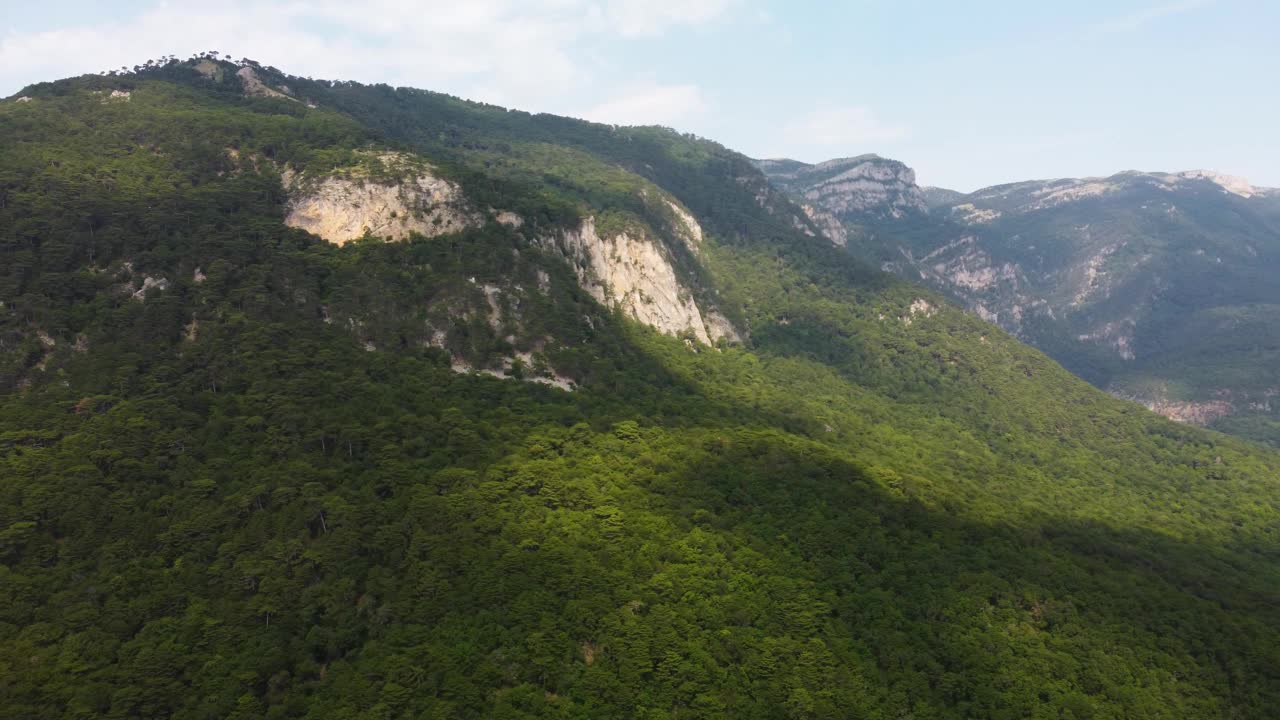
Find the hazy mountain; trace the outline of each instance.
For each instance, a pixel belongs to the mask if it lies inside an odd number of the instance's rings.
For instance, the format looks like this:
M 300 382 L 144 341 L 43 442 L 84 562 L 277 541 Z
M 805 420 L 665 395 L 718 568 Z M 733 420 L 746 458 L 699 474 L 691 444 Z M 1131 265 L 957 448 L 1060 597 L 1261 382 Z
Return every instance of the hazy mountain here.
M 619 128 L 477 104 L 421 90 L 312 80 L 214 56 L 34 85 L 0 106 L 0 708 L 14 718 L 866 718 L 1059 717 L 1269 718 L 1280 703 L 1276 452 L 1170 421 L 1087 386 L 1044 355 L 923 288 L 874 269 L 833 245 L 747 158 L 712 142 L 660 128 Z M 826 166 L 816 200 L 839 203 L 838 188 L 881 182 L 888 207 L 839 206 L 905 226 L 926 214 L 908 173 L 867 158 Z
M 931 209 L 937 207 L 950 205 L 961 201 L 965 193 L 944 188 L 928 186 L 920 187 L 927 206 Z
M 790 175 L 776 176 L 779 186 L 832 214 L 843 223 L 841 242 L 889 270 L 947 292 L 978 314 L 1042 349 L 1080 375 L 1118 395 L 1133 398 L 1170 417 L 1280 442 L 1280 345 L 1280 217 L 1276 191 L 1252 186 L 1247 181 L 1206 171 L 1170 173 L 1123 172 L 1110 177 L 1019 182 L 982 189 L 967 195 L 922 189 L 930 212 L 904 215 L 887 197 L 911 194 L 902 188 L 903 172 L 896 170 L 883 188 L 870 187 L 871 179 L 831 195 Z

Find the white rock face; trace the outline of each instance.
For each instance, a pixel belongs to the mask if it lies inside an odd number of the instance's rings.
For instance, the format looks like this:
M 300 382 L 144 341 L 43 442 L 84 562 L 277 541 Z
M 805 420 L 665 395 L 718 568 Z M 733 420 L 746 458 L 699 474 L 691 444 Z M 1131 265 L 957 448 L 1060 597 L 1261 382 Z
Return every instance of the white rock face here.
M 296 101 L 295 99 L 280 91 L 270 87 L 263 83 L 251 66 L 244 66 L 239 69 L 236 74 L 241 81 L 245 95 L 250 96 L 273 97 Z
M 210 80 L 221 80 L 222 76 L 222 68 L 216 63 L 208 59 L 203 59 L 192 68 L 201 75 Z
M 993 258 L 979 247 L 974 236 L 966 236 L 937 249 L 920 259 L 920 266 L 929 271 L 936 279 L 953 286 L 973 291 L 984 291 L 1006 282 L 1016 285 L 1018 277 L 1018 267 L 1011 263 L 997 264 Z
M 1087 333 L 1079 334 L 1076 338 L 1083 342 L 1095 342 L 1113 348 L 1123 360 L 1136 360 L 1136 355 L 1133 349 L 1133 339 L 1132 335 L 1135 323 L 1130 317 L 1121 320 L 1105 323 Z
M 1020 213 L 1043 210 L 1086 199 L 1106 196 L 1144 186 L 1168 192 L 1191 189 L 1194 183 L 1206 180 L 1215 184 L 1224 192 L 1246 198 L 1266 194 L 1266 189 L 1253 187 L 1246 179 L 1207 170 L 1193 170 L 1174 173 L 1127 171 L 1109 177 L 1071 178 L 1013 183 L 983 189 L 969 195 L 967 199 L 987 203 L 1001 203 L 1007 212 Z M 968 204 L 954 206 L 953 213 L 972 206 L 972 210 L 983 210 Z M 974 218 L 967 217 L 965 221 L 972 222 Z
M 922 298 L 916 298 L 908 308 L 908 314 L 901 317 L 900 319 L 904 324 L 908 326 L 912 325 L 915 318 L 920 317 L 930 318 L 937 313 L 937 309 L 933 304 Z
M 517 214 L 509 211 L 498 211 L 495 216 L 496 221 L 514 229 L 518 229 L 524 225 L 524 219 Z
M 1002 215 L 1001 211 L 990 209 L 978 208 L 971 203 L 964 203 L 951 208 L 952 214 L 958 216 L 959 221 L 969 224 L 983 224 L 990 223 L 1000 218 Z
M 1270 412 L 1274 409 L 1272 399 L 1280 395 L 1280 388 L 1271 388 L 1251 393 L 1243 393 L 1227 388 L 1220 388 L 1213 391 L 1214 398 L 1196 401 L 1170 397 L 1168 386 L 1162 382 L 1159 386 L 1145 388 L 1137 392 L 1115 387 L 1109 389 L 1110 393 L 1119 398 L 1139 403 L 1148 409 L 1173 421 L 1195 425 L 1208 425 L 1217 420 L 1243 411 Z
M 1206 179 L 1220 186 L 1227 192 L 1247 198 L 1259 193 L 1245 178 L 1223 174 L 1209 170 L 1193 170 L 1177 173 L 1178 177 L 1193 179 Z
M 341 172 L 317 178 L 286 171 L 281 176 L 290 196 L 285 224 L 308 231 L 338 246 L 366 234 L 403 241 L 415 232 L 429 238 L 483 224 L 485 218 L 470 207 L 457 184 L 431 174 L 423 163 L 392 153 L 383 153 L 378 160 L 409 175 L 393 184 L 354 172 Z M 690 333 L 700 344 L 709 345 L 722 338 L 736 343 L 742 339 L 730 321 L 715 308 L 699 308 L 690 289 L 681 283 L 663 244 L 640 231 L 622 232 L 605 238 L 598 233 L 594 218 L 588 216 L 577 228 L 534 241 L 565 256 L 575 268 L 579 284 L 600 303 L 621 309 L 627 315 L 668 334 Z M 694 216 L 674 202 L 666 201 L 674 215 L 673 234 L 695 254 L 700 252 L 704 234 Z M 526 223 L 514 213 L 494 210 L 495 220 L 518 230 Z M 500 314 L 496 305 L 497 288 L 484 287 L 494 321 Z M 549 291 L 550 277 L 541 275 L 538 289 Z
M 740 336 L 725 317 L 713 309 L 704 315 L 694 300 L 691 292 L 681 284 L 671 263 L 658 241 L 626 232 L 603 238 L 597 231 L 594 218 L 588 216 L 578 228 L 540 242 L 565 255 L 573 263 L 581 286 L 603 304 L 619 308 L 626 314 L 667 334 L 691 333 L 700 343 L 708 345 L 722 337 L 735 342 Z
M 666 203 L 680 222 L 681 227 L 676 227 L 676 233 L 685 243 L 688 248 L 696 254 L 700 251 L 700 246 L 703 240 L 703 231 L 696 219 L 688 212 L 672 201 L 666 199 Z
M 1230 402 L 1219 400 L 1200 402 L 1186 402 L 1163 400 L 1141 402 L 1148 409 L 1173 421 L 1188 424 L 1205 426 L 1216 420 L 1234 413 L 1236 409 Z
M 804 192 L 804 197 L 824 210 L 836 214 L 855 212 L 882 212 L 894 218 L 901 218 L 912 212 L 927 212 L 927 204 L 916 182 L 914 171 L 902 164 L 878 158 L 866 158 L 851 165 L 837 174 L 812 186 Z M 814 166 L 812 172 L 820 172 L 851 162 L 845 159 L 824 162 Z
M 733 343 L 740 343 L 742 340 L 741 336 L 729 320 L 715 308 L 711 308 L 704 314 L 707 331 L 713 341 L 724 339 Z
M 1100 290 L 1105 294 L 1108 290 L 1106 283 L 1107 275 L 1105 268 L 1108 258 L 1116 252 L 1119 246 L 1113 244 L 1102 248 L 1087 258 L 1081 268 L 1081 273 L 1082 278 L 1073 295 L 1071 306 L 1080 307 Z
M 140 301 L 144 301 L 150 292 L 154 290 L 163 291 L 169 287 L 169 282 L 166 278 L 158 277 L 145 276 L 141 287 L 132 294 L 133 299 Z
M 827 239 L 837 246 L 842 247 L 848 246 L 848 232 L 842 223 L 830 213 L 806 203 L 800 206 L 809 219 L 814 223 Z
M 1167 387 L 1162 385 L 1138 393 L 1128 392 L 1114 388 L 1110 390 L 1111 394 L 1119 398 L 1139 403 L 1148 409 L 1166 418 L 1180 423 L 1204 426 L 1224 417 L 1234 414 L 1239 409 L 1233 400 L 1230 391 L 1224 390 L 1218 391 L 1219 398 L 1214 400 L 1194 401 L 1170 398 Z
M 369 178 L 330 176 L 318 179 L 307 179 L 289 174 L 284 177 L 291 195 L 285 221 L 287 225 L 305 230 L 339 245 L 363 236 L 366 231 L 375 236 L 405 241 L 413 233 L 431 237 L 458 231 L 481 222 L 480 217 L 467 208 L 464 197 L 456 184 L 420 170 L 416 175 L 398 184 L 386 184 Z

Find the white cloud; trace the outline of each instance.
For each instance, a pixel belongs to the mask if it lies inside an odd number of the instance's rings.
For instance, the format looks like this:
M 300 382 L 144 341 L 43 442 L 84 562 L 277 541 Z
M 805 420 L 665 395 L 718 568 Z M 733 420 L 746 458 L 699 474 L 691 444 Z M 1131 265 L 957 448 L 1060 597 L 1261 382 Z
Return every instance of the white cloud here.
M 194 52 L 215 49 L 239 57 L 249 57 L 299 75 L 422 87 L 529 110 L 561 111 L 596 103 L 616 83 L 597 76 L 596 65 L 584 60 L 597 47 L 719 21 L 735 0 L 362 0 L 227 0 L 217 3 L 176 0 L 160 3 L 111 23 L 61 27 L 28 34 L 10 32 L 0 37 L 0 97 L 14 92 L 27 83 L 111 69 L 172 53 L 184 58 Z
M 1180 0 L 1159 5 L 1150 6 L 1128 14 L 1111 18 L 1095 25 L 1095 31 L 1106 33 L 1116 33 L 1133 31 L 1160 19 L 1189 12 L 1212 4 L 1218 0 Z
M 868 144 L 884 143 L 905 139 L 909 134 L 908 128 L 900 125 L 887 124 L 879 120 L 869 108 L 862 106 L 841 107 L 817 109 L 786 124 L 781 131 L 782 140 L 790 146 L 820 148 L 840 152 L 863 151 Z
M 719 17 L 733 4 L 735 0 L 612 0 L 606 4 L 606 16 L 616 30 L 627 36 L 648 35 L 656 34 L 669 25 L 698 25 Z
M 660 125 L 673 126 L 703 112 L 708 106 L 699 87 L 688 84 L 676 85 L 645 85 L 632 88 L 621 93 L 580 113 L 571 113 L 589 120 L 620 125 Z

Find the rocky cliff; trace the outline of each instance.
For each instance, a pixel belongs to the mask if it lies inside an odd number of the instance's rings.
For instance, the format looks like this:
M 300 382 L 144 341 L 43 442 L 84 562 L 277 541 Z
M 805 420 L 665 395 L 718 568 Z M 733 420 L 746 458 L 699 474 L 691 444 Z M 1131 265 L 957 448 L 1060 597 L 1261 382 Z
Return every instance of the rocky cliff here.
M 285 222 L 339 245 L 367 236 L 400 242 L 416 235 L 430 238 L 482 225 L 490 219 L 518 230 L 525 226 L 524 218 L 507 211 L 478 212 L 456 183 L 439 176 L 433 168 L 419 158 L 397 153 L 363 153 L 359 164 L 316 173 L 286 169 L 281 178 L 289 197 Z M 739 333 L 722 313 L 707 302 L 700 308 L 692 282 L 680 277 L 668 248 L 653 229 L 641 222 L 626 222 L 626 228 L 600 233 L 595 216 L 587 216 L 577 226 L 539 235 L 528 233 L 530 242 L 561 254 L 572 265 L 580 285 L 600 303 L 620 310 L 626 315 L 670 335 L 686 335 L 706 346 L 721 340 L 740 341 Z M 670 216 L 666 233 L 692 255 L 700 253 L 704 232 L 693 214 L 669 198 L 661 197 L 660 203 Z
M 899 219 L 929 211 L 925 197 L 917 185 L 914 171 L 903 163 L 873 155 L 863 155 L 855 157 L 835 159 L 812 165 L 792 160 L 761 160 L 756 163 L 777 186 L 800 199 L 817 213 L 829 215 L 843 222 L 871 218 Z
M 1102 387 L 1178 421 L 1209 424 L 1245 414 L 1272 414 L 1271 393 L 1280 380 L 1274 368 L 1280 364 L 1280 314 L 1259 312 L 1258 308 L 1280 306 L 1280 203 L 1274 190 L 1254 186 L 1245 179 L 1211 171 L 1155 172 L 1128 171 L 1107 177 L 1069 178 L 1009 183 L 965 194 L 936 188 L 918 188 L 909 167 L 873 155 L 810 165 L 793 161 L 759 161 L 774 183 L 808 206 L 813 220 L 831 241 L 893 272 L 948 293 L 975 314 L 1044 349 L 1069 368 Z
M 602 234 L 598 232 L 595 217 L 587 217 L 579 226 L 542 239 L 540 243 L 561 253 L 571 261 L 582 287 L 603 304 L 621 309 L 625 314 L 668 334 L 688 334 L 702 344 L 711 344 L 721 339 L 738 342 L 740 336 L 726 318 L 715 308 L 702 309 L 694 299 L 693 290 L 680 280 L 667 252 L 660 241 L 648 236 L 644 228 Z M 681 218 L 689 229 L 688 241 L 701 240 L 701 229 L 690 215 L 682 212 Z
M 285 222 L 340 245 L 366 235 L 404 241 L 413 234 L 429 237 L 457 231 L 481 223 L 481 215 L 469 208 L 456 184 L 435 175 L 429 166 L 408 156 L 394 153 L 379 153 L 366 156 L 378 165 L 379 174 L 365 165 L 342 168 L 317 176 L 286 170 L 281 176 L 290 197 Z

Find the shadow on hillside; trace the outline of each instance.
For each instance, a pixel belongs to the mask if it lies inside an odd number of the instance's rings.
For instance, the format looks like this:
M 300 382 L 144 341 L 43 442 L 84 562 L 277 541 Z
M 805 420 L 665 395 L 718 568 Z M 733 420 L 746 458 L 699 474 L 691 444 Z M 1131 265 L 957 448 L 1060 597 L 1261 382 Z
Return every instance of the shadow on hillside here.
M 856 466 L 816 445 L 775 434 L 727 431 L 711 462 L 686 469 L 680 480 L 666 485 L 661 501 L 678 524 L 702 526 L 771 557 L 798 585 L 797 594 L 820 606 L 830 618 L 821 636 L 834 655 L 876 668 L 890 704 L 910 699 L 941 707 L 962 708 L 971 716 L 1021 716 L 1044 704 L 1140 708 L 1146 703 L 1179 703 L 1184 710 L 1250 716 L 1280 701 L 1280 592 L 1265 557 L 1183 543 L 1155 533 L 1053 519 L 1021 526 L 965 520 L 891 493 Z M 792 597 L 777 596 L 752 619 L 785 636 Z

